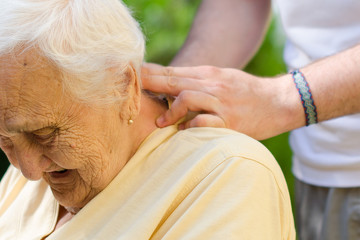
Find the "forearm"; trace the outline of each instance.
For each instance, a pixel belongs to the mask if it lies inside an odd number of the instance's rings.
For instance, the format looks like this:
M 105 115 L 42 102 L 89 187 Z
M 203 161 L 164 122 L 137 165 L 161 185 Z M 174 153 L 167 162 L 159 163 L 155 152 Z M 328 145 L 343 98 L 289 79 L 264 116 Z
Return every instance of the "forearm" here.
M 318 122 L 360 112 L 360 44 L 341 53 L 320 60 L 299 70 L 301 70 L 309 84 L 317 110 L 318 118 Z M 289 90 L 283 90 L 284 93 L 288 91 L 288 98 L 290 103 L 294 103 L 292 107 L 293 110 L 287 119 L 289 120 L 290 128 L 292 129 L 305 125 L 305 119 L 299 95 L 294 92 L 294 86 L 285 83 L 285 87 Z M 290 75 L 285 75 L 283 80 L 288 82 L 292 80 Z M 298 98 L 298 103 L 296 103 L 296 98 Z M 294 94 L 296 95 L 289 96 L 289 95 Z
M 244 67 L 257 50 L 262 41 L 268 25 L 271 6 L 271 0 L 203 0 L 194 21 L 187 39 L 182 48 L 173 60 L 171 65 L 178 66 L 211 65 L 225 67 Z

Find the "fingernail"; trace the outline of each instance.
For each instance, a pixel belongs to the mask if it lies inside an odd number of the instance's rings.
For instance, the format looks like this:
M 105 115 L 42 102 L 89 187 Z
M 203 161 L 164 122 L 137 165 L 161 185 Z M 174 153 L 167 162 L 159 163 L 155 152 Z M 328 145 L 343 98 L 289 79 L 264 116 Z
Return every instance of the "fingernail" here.
M 161 117 L 157 118 L 156 123 L 158 126 L 162 126 L 164 124 L 165 120 L 163 116 L 159 116 Z

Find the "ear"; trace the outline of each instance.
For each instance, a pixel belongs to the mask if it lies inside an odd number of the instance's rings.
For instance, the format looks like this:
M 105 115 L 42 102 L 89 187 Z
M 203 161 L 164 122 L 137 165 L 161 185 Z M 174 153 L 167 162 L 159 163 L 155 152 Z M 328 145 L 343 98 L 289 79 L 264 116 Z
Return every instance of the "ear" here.
M 127 121 L 130 119 L 134 120 L 138 115 L 140 111 L 141 89 L 140 83 L 140 79 L 136 71 L 132 65 L 128 65 L 128 66 L 123 73 L 122 79 L 123 83 L 124 84 L 121 84 L 124 88 L 122 92 L 122 96 L 125 96 L 125 98 L 121 105 L 120 116 L 122 120 Z

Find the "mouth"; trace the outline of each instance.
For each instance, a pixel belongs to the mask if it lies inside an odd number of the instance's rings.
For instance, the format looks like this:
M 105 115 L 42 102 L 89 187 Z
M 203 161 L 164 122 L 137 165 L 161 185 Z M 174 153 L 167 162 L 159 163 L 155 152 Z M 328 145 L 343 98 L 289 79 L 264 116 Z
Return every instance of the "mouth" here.
M 64 178 L 68 176 L 70 174 L 71 170 L 67 169 L 60 169 L 60 170 L 48 172 L 48 175 L 53 179 L 57 179 Z

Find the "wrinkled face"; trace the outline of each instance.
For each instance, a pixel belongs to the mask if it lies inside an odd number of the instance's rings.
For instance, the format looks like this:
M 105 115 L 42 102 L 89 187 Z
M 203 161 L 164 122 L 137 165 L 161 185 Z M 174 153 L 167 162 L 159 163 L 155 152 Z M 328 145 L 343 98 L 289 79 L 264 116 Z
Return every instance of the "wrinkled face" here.
M 56 199 L 65 207 L 81 208 L 96 195 L 105 188 L 121 169 L 129 158 L 129 135 L 127 124 L 119 118 L 120 107 L 114 106 L 104 109 L 97 109 L 78 102 L 64 94 L 57 69 L 32 50 L 17 57 L 5 56 L 0 56 L 0 146 L 14 166 L 20 169 L 24 176 L 31 180 L 38 180 L 42 178 L 49 184 Z

